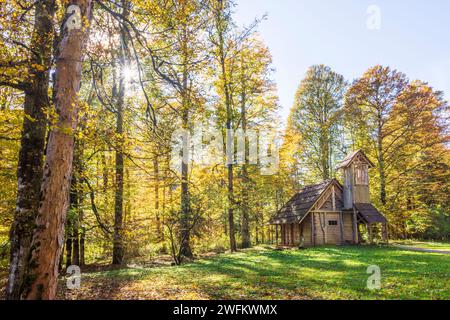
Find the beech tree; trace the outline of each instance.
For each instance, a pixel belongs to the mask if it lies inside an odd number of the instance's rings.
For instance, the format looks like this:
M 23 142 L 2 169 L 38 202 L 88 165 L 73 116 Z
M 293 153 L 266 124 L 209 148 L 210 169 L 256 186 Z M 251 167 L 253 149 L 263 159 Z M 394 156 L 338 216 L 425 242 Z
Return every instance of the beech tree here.
M 367 128 L 366 134 L 372 141 L 376 147 L 377 168 L 379 172 L 379 197 L 382 204 L 386 205 L 386 184 L 384 144 L 386 139 L 386 125 L 390 118 L 390 115 L 397 99 L 405 88 L 407 84 L 406 76 L 402 73 L 388 67 L 376 66 L 367 71 L 360 79 L 356 80 L 346 94 L 346 104 L 347 114 L 353 114 L 358 121 L 354 121 L 354 127 L 360 133 Z
M 220 81 L 223 92 L 223 102 L 226 112 L 226 135 L 225 133 L 226 146 L 231 147 L 233 138 L 233 119 L 234 121 L 232 99 L 230 88 L 229 72 L 227 69 L 227 59 L 229 59 L 230 50 L 228 50 L 230 42 L 231 16 L 231 1 L 212 1 L 210 6 L 214 24 L 210 38 L 215 47 L 214 54 L 220 71 Z M 235 235 L 234 206 L 235 208 L 233 172 L 233 153 L 230 149 L 226 151 L 227 171 L 226 175 L 228 204 L 227 203 L 228 225 L 228 229 L 230 245 L 231 252 L 237 251 Z
M 10 270 L 6 294 L 8 299 L 19 299 L 21 288 L 24 284 L 24 272 L 29 256 L 31 240 L 38 208 L 43 166 L 43 159 L 47 125 L 47 112 L 50 104 L 48 92 L 49 88 L 49 75 L 53 50 L 54 27 L 53 22 L 56 10 L 56 4 L 54 0 L 40 1 L 28 8 L 34 10 L 34 24 L 31 39 L 29 44 L 11 38 L 5 39 L 18 48 L 25 49 L 24 60 L 17 60 L 11 57 L 4 61 L 0 67 L 5 70 L 0 77 L 0 85 L 6 85 L 24 92 L 24 113 L 21 144 L 19 155 L 19 161 L 17 169 L 18 187 L 14 219 L 10 233 Z M 28 69 L 25 77 L 19 72 L 25 65 Z
M 328 67 L 323 65 L 317 65 L 309 68 L 297 91 L 294 104 L 291 111 L 291 116 L 290 123 L 292 126 L 291 130 L 299 135 L 300 139 L 298 149 L 301 171 L 310 173 L 314 176 L 319 176 L 324 180 L 330 179 L 334 174 L 334 165 L 340 159 L 345 152 L 344 147 L 342 125 L 342 104 L 346 83 L 342 75 L 337 74 Z

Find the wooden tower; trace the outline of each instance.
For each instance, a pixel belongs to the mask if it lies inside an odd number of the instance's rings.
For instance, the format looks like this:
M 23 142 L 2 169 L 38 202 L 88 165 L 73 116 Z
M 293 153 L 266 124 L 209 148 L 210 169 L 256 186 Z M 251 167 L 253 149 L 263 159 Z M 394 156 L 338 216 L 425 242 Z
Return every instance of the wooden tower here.
M 369 242 L 372 243 L 373 239 L 373 226 L 378 223 L 382 223 L 382 236 L 384 241 L 388 241 L 387 219 L 371 204 L 370 200 L 369 177 L 369 171 L 374 165 L 367 157 L 361 149 L 346 157 L 342 163 L 336 169 L 343 169 L 343 202 L 344 210 L 353 211 L 353 237 L 355 243 L 361 243 L 361 237 L 359 229 L 359 224 L 365 224 L 369 235 Z
M 370 203 L 369 176 L 369 168 L 375 167 L 373 164 L 360 149 L 345 158 L 338 168 L 343 170 L 343 187 L 344 209 L 348 210 L 353 209 L 355 203 Z

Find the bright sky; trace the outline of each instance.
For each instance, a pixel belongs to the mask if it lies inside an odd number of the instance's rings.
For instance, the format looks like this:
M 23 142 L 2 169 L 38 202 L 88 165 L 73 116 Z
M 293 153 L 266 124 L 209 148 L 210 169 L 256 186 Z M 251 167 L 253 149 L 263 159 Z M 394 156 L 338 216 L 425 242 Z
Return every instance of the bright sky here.
M 237 0 L 235 19 L 239 25 L 248 25 L 257 17 L 267 13 L 268 19 L 260 24 L 259 31 L 272 53 L 280 100 L 283 109 L 282 116 L 285 121 L 293 102 L 295 92 L 309 65 L 322 63 L 330 66 L 333 70 L 342 74 L 349 80 L 361 76 L 365 70 L 376 64 L 388 65 L 405 73 L 411 79 L 419 79 L 427 82 L 435 88 L 446 92 L 446 98 L 450 100 L 450 1 L 446 0 L 268 0 Z M 378 7 L 380 14 L 380 29 L 369 29 L 367 25 L 375 26 L 377 19 L 376 14 L 368 14 L 367 10 L 375 13 Z

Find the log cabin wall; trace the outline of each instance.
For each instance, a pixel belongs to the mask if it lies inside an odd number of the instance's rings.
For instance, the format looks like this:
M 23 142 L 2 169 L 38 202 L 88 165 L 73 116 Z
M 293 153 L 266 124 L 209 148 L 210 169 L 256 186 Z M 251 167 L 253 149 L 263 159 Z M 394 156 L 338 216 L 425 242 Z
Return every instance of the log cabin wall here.
M 356 203 L 370 203 L 370 194 L 368 180 L 368 167 L 365 163 L 356 163 L 352 164 L 351 168 L 353 171 L 353 202 Z M 361 174 L 365 175 L 367 180 L 363 184 L 357 183 L 357 176 L 359 170 L 361 172 L 358 174 Z
M 303 220 L 302 225 L 303 229 L 304 245 L 308 247 L 313 245 L 311 235 L 311 215 L 309 215 Z
M 286 246 L 299 246 L 301 242 L 301 238 L 303 235 L 303 245 L 306 247 L 321 245 L 338 245 L 348 243 L 353 243 L 353 214 L 350 212 L 342 212 L 342 226 L 341 226 L 340 212 L 312 212 L 304 218 L 301 224 L 285 224 L 281 225 L 281 245 Z M 314 239 L 312 232 L 313 228 L 315 234 Z M 314 215 L 314 221 L 311 219 Z M 313 227 L 312 222 L 314 222 L 314 227 Z
M 343 212 L 343 220 L 344 242 L 347 243 L 353 243 L 353 213 L 351 212 Z

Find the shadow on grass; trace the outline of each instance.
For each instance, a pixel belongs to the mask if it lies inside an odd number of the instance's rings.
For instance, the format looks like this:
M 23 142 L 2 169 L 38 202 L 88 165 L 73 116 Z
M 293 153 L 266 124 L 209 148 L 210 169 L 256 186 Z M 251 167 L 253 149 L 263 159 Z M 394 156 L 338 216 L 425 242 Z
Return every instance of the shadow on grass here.
M 440 255 L 426 255 L 422 253 L 404 251 L 389 247 L 327 247 L 302 250 L 277 251 L 273 250 L 247 250 L 232 254 L 219 255 L 176 267 L 140 268 L 112 270 L 87 274 L 88 289 L 90 298 L 111 299 L 143 298 L 148 299 L 185 299 L 195 298 L 224 300 L 225 299 L 371 299 L 380 298 L 384 299 L 403 298 L 448 298 L 449 257 Z M 369 276 L 366 272 L 369 265 L 378 265 L 382 271 L 384 288 L 380 291 L 374 293 L 366 288 L 366 283 Z

